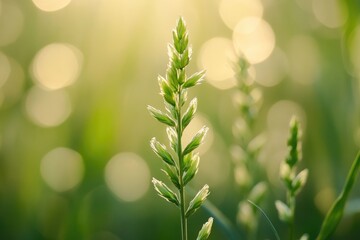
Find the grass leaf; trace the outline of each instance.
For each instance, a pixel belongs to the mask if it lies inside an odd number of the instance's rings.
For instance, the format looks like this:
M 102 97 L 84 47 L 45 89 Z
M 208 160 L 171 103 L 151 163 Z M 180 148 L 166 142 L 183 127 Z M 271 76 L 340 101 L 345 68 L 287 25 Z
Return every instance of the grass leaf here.
M 264 216 L 266 218 L 270 225 L 277 240 L 281 240 L 280 239 L 279 235 L 276 229 L 272 223 L 271 221 L 263 210 L 256 204 L 250 200 L 248 200 L 248 202 L 258 209 Z
M 346 182 L 341 193 L 334 203 L 331 208 L 328 212 L 324 220 L 319 234 L 316 239 L 321 240 L 328 239 L 331 234 L 335 231 L 342 217 L 347 200 L 350 192 L 357 178 L 358 174 L 360 170 L 360 151 L 353 163 L 348 175 Z

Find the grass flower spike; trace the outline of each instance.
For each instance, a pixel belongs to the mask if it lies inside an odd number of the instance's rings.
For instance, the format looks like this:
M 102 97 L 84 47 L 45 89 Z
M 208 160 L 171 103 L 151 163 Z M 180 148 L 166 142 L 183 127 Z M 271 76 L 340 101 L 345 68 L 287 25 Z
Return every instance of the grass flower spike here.
M 299 124 L 296 118 L 294 116 L 290 123 L 290 135 L 287 144 L 289 148 L 289 153 L 285 160 L 282 164 L 280 168 L 280 176 L 287 190 L 287 204 L 279 200 L 274 203 L 277 209 L 280 220 L 289 224 L 289 238 L 290 240 L 294 239 L 294 228 L 295 226 L 294 221 L 296 201 L 296 196 L 301 190 L 304 186 L 306 182 L 308 174 L 308 170 L 306 168 L 299 173 L 296 172 L 296 166 L 300 159 L 300 147 L 299 134 L 300 136 Z
M 249 203 L 249 200 L 257 205 L 262 205 L 267 191 L 267 185 L 264 180 L 264 169 L 258 160 L 260 152 L 265 141 L 263 133 L 255 134 L 255 126 L 261 106 L 261 90 L 255 85 L 254 81 L 249 74 L 249 69 L 250 65 L 244 57 L 240 56 L 235 67 L 236 71 L 237 87 L 234 98 L 236 107 L 240 115 L 234 124 L 233 131 L 237 141 L 234 147 L 235 173 L 235 177 L 241 193 L 241 200 L 238 208 L 237 219 L 240 224 L 245 230 L 247 239 L 257 239 L 258 219 L 258 209 Z
M 188 89 L 197 85 L 202 82 L 205 72 L 203 71 L 195 73 L 188 77 L 185 70 L 190 61 L 192 52 L 188 44 L 188 35 L 184 21 L 181 17 L 177 23 L 177 27 L 173 31 L 173 43 L 168 46 L 169 63 L 166 73 L 166 77 L 159 76 L 158 81 L 160 88 L 160 92 L 164 100 L 165 108 L 165 112 L 148 105 L 148 108 L 151 115 L 160 122 L 167 125 L 166 131 L 173 154 L 161 143 L 154 138 L 150 142 L 151 147 L 155 154 L 164 162 L 164 169 L 162 169 L 176 188 L 178 193 L 176 193 L 164 183 L 154 178 L 152 181 L 155 189 L 159 195 L 167 201 L 176 205 L 180 209 L 182 240 L 188 240 L 187 227 L 187 219 L 198 209 L 199 209 L 209 194 L 209 188 L 206 184 L 187 205 L 185 187 L 194 177 L 198 171 L 200 156 L 194 152 L 202 143 L 208 130 L 205 126 L 198 131 L 187 146 L 182 147 L 182 138 L 183 132 L 195 115 L 197 107 L 197 98 L 191 100 L 184 112 L 183 109 L 187 101 L 187 93 Z M 197 238 L 203 240 L 207 239 L 210 233 L 213 220 L 211 218 L 202 227 Z

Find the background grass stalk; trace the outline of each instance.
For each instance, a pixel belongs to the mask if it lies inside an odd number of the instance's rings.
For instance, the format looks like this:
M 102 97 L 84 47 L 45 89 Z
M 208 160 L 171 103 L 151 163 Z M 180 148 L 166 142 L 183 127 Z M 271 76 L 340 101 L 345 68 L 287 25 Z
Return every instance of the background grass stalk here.
M 291 216 L 289 224 L 289 240 L 293 240 L 294 238 L 295 223 L 294 218 L 295 215 L 296 201 L 295 195 L 291 192 L 289 192 L 288 195 L 288 204 L 291 212 Z
M 259 155 L 265 142 L 264 133 L 258 133 L 255 128 L 262 101 L 262 92 L 260 88 L 256 86 L 254 80 L 249 73 L 250 63 L 246 60 L 244 56 L 239 56 L 238 60 L 234 68 L 236 72 L 237 85 L 234 97 L 235 108 L 239 111 L 239 115 L 235 121 L 233 128 L 233 132 L 236 143 L 232 147 L 234 162 L 236 183 L 240 193 L 238 207 L 237 220 L 244 232 L 248 240 L 254 240 L 258 239 L 259 214 L 257 208 L 249 204 L 249 200 L 257 205 L 261 205 L 266 197 L 267 187 L 265 175 L 265 171 L 262 165 L 259 161 Z M 244 177 L 239 178 L 239 171 Z
M 296 201 L 296 197 L 305 185 L 307 178 L 308 174 L 308 170 L 306 168 L 298 173 L 297 174 L 296 167 L 299 162 L 301 158 L 301 147 L 300 134 L 301 130 L 297 119 L 293 117 L 290 122 L 290 135 L 288 139 L 287 144 L 289 148 L 289 151 L 285 161 L 282 162 L 280 169 L 280 176 L 286 188 L 287 195 L 286 199 L 286 203 L 279 200 L 275 202 L 276 208 L 277 208 L 280 220 L 288 224 L 289 228 L 289 240 L 295 239 L 295 217 Z

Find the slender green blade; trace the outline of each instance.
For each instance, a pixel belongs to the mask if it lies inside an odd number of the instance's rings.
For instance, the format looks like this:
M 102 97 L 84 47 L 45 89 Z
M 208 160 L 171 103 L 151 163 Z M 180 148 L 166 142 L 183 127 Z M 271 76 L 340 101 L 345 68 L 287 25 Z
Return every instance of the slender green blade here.
M 271 227 L 272 230 L 277 240 L 280 240 L 280 237 L 276 229 L 271 221 L 264 211 L 256 204 L 250 200 L 246 200 L 255 207 L 261 212 L 268 222 Z
M 349 194 L 357 178 L 360 168 L 360 151 L 353 163 L 349 173 L 345 184 L 341 193 L 334 203 L 331 208 L 327 214 L 323 223 L 319 234 L 316 240 L 321 240 L 328 239 L 333 232 L 334 232 L 342 217 Z

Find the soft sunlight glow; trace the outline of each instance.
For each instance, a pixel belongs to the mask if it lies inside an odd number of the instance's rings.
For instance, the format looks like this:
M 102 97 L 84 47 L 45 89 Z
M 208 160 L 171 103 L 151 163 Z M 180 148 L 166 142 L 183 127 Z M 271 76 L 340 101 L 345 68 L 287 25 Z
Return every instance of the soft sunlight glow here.
M 344 9 L 341 5 L 341 0 L 313 0 L 312 3 L 312 9 L 318 21 L 324 25 L 329 28 L 335 28 L 340 27 L 346 22 L 347 18 L 347 14 L 345 11 L 345 7 Z
M 302 107 L 298 104 L 292 101 L 286 100 L 280 100 L 271 106 L 268 112 L 267 121 L 267 128 L 269 131 L 280 132 L 287 137 L 288 136 L 289 124 L 292 116 L 296 116 L 299 120 L 302 129 L 305 129 L 306 120 L 306 116 L 304 111 Z
M 291 39 L 287 53 L 288 53 L 290 72 L 291 79 L 299 83 L 307 85 L 313 83 L 316 79 L 319 73 L 320 65 L 320 55 L 317 44 L 313 38 L 309 36 L 296 36 Z
M 327 187 L 322 189 L 316 194 L 316 195 L 314 199 L 315 204 L 318 209 L 324 214 L 326 214 L 335 200 L 336 196 L 336 193 L 333 188 Z
M 134 153 L 120 153 L 113 157 L 107 164 L 105 170 L 105 177 L 106 183 L 110 190 L 119 198 L 124 201 L 130 202 L 138 200 L 145 195 L 149 187 L 150 179 L 150 171 L 148 166 L 144 160 L 139 156 Z
M 46 12 L 50 12 L 57 11 L 67 6 L 71 1 L 72 0 L 32 0 L 36 7 L 37 7 L 41 10 Z
M 222 188 L 230 176 L 232 178 L 231 172 L 230 161 L 224 161 L 224 157 L 221 152 L 209 148 L 209 151 L 201 157 L 200 162 L 199 170 L 197 176 L 194 178 L 194 182 L 199 185 L 203 185 L 205 181 L 212 188 Z M 218 196 L 222 196 L 226 193 L 223 191 L 215 191 L 215 189 L 213 194 Z
M 222 0 L 220 3 L 219 12 L 220 10 L 220 15 L 225 24 L 231 29 L 234 29 L 237 23 L 244 18 L 249 17 L 256 17 L 261 18 L 263 13 L 263 8 L 262 3 L 258 0 Z
M 211 39 L 204 43 L 200 51 L 199 64 L 199 68 L 206 69 L 206 80 L 213 86 L 219 89 L 226 89 L 234 87 L 236 84 L 236 80 L 234 79 L 234 75 L 233 64 L 236 60 L 235 55 L 231 41 L 225 38 L 217 37 Z
M 40 171 L 41 171 L 41 175 L 46 183 L 54 190 L 59 192 L 63 192 L 72 189 L 80 183 L 83 177 L 84 167 L 82 158 L 79 153 L 71 149 L 60 147 L 51 151 L 45 155 L 41 162 Z
M 4 82 L 0 90 L 2 91 L 3 97 L 3 104 L 7 106 L 8 107 L 15 103 L 19 101 L 19 99 L 23 97 L 23 93 L 25 82 L 25 77 L 24 72 L 21 65 L 16 61 L 12 58 L 8 57 L 7 60 L 9 61 L 11 70 L 7 80 Z
M 42 48 L 37 54 L 34 59 L 32 66 L 32 72 L 33 76 L 38 83 L 45 88 L 51 90 L 59 89 L 73 84 L 78 77 L 81 69 L 82 61 L 82 57 L 79 50 L 73 46 L 68 44 L 57 43 L 53 43 Z
M 213 130 L 210 124 L 205 117 L 204 118 L 201 114 L 197 113 L 194 117 L 192 121 L 190 123 L 185 129 L 183 135 L 182 141 L 182 145 L 185 147 L 191 140 L 196 133 L 196 132 L 200 130 L 204 125 L 208 127 L 209 129 L 206 135 L 203 143 L 199 147 L 196 151 L 201 155 L 208 151 L 210 148 L 213 142 L 214 138 Z
M 14 1 L 6 1 L 1 4 L 0 20 L 0 47 L 8 45 L 16 41 L 22 31 L 23 27 L 24 19 L 23 14 L 19 7 L 18 7 Z
M 44 127 L 52 127 L 57 126 L 63 123 L 69 116 L 71 112 L 71 103 L 68 95 L 65 91 L 61 90 L 53 91 L 46 91 L 38 87 L 33 87 L 29 92 L 27 96 L 25 105 L 28 116 L 34 123 Z
M 236 26 L 233 33 L 233 42 L 236 50 L 241 52 L 245 55 L 249 62 L 253 64 L 262 62 L 263 61 L 270 56 L 275 46 L 275 36 L 273 31 L 271 27 L 267 22 L 262 19 L 254 17 L 249 17 L 240 21 Z
M 0 53 L 0 87 L 2 87 L 9 77 L 11 72 L 11 66 L 9 61 L 6 55 L 1 52 Z
M 276 48 L 274 50 L 269 57 L 264 61 L 260 63 L 255 65 L 256 72 L 256 76 L 255 81 L 261 85 L 268 87 L 271 87 L 276 85 L 280 83 L 288 73 L 289 69 L 288 62 L 286 55 L 280 49 Z

